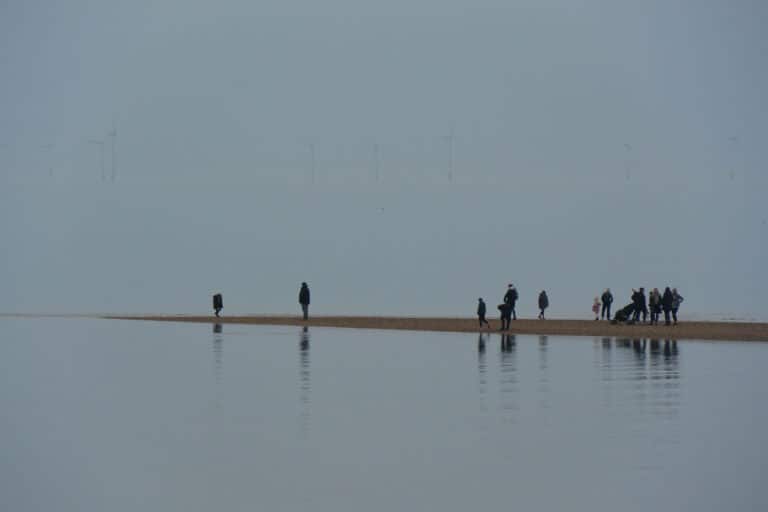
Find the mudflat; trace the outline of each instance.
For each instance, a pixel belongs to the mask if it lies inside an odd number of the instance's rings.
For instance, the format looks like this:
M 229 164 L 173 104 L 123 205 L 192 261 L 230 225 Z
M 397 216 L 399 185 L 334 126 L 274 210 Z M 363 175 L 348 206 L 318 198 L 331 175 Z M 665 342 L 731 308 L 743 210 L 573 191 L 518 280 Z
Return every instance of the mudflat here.
M 768 323 L 730 322 L 712 322 L 706 321 L 682 322 L 675 326 L 639 324 L 635 325 L 613 324 L 606 321 L 582 320 L 544 320 L 520 319 L 512 321 L 510 330 L 503 332 L 512 334 L 554 335 L 630 338 L 715 340 L 748 341 L 768 341 Z M 223 316 L 218 318 L 214 316 L 170 315 L 111 315 L 100 317 L 110 319 L 223 324 L 285 325 L 343 328 L 451 332 L 498 332 L 499 322 L 491 320 L 491 328 L 478 328 L 477 318 L 415 317 L 320 316 L 311 317 L 307 322 L 296 316 Z

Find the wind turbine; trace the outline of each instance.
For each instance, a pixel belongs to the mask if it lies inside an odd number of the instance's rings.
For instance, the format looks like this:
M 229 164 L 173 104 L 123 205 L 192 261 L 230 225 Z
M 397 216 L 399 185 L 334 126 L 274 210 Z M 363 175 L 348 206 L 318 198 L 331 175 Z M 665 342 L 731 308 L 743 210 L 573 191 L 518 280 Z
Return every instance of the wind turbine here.
M 49 176 L 53 177 L 53 169 L 51 163 L 51 156 L 52 150 L 54 146 L 53 144 L 47 144 L 40 147 L 48 152 L 48 156 L 49 172 Z
M 627 153 L 627 155 L 625 163 L 625 172 L 626 180 L 629 181 L 631 177 L 631 167 L 630 154 L 632 150 L 632 146 L 630 144 L 626 143 L 623 145 Z
M 380 147 L 378 143 L 373 144 L 374 161 L 375 169 L 374 167 L 375 175 L 375 180 L 378 184 L 380 177 Z
M 311 162 L 311 182 L 314 186 L 315 183 L 316 169 L 316 161 L 315 144 L 311 143 L 307 146 L 309 147 Z
M 111 140 L 111 181 L 114 182 L 116 177 L 116 140 L 117 134 L 115 121 L 113 116 L 112 129 L 107 133 Z
M 103 182 L 105 179 L 105 140 L 90 140 L 89 143 L 95 145 L 99 147 L 100 155 L 100 163 L 101 181 Z
M 455 137 L 453 128 L 451 128 L 449 135 L 441 137 L 448 142 L 449 161 L 448 162 L 448 181 L 452 182 L 453 178 L 454 168 L 454 141 Z

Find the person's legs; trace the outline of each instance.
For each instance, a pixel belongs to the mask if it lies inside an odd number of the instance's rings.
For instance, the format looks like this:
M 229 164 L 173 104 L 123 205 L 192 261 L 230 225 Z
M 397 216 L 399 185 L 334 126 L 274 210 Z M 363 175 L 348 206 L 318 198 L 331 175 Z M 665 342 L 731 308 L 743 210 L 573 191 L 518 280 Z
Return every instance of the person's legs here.
M 308 319 L 308 304 L 303 304 L 301 305 L 303 314 L 303 319 L 306 320 Z
M 673 308 L 672 311 L 673 320 L 675 325 L 676 325 L 678 320 L 677 319 L 677 313 L 678 309 L 677 308 Z
M 610 320 L 611 318 L 611 303 L 607 304 L 607 320 Z
M 511 310 L 512 315 L 512 319 L 515 320 L 516 320 L 516 313 L 514 305 Z
M 670 310 L 668 309 L 664 309 L 665 323 L 665 325 L 670 325 Z

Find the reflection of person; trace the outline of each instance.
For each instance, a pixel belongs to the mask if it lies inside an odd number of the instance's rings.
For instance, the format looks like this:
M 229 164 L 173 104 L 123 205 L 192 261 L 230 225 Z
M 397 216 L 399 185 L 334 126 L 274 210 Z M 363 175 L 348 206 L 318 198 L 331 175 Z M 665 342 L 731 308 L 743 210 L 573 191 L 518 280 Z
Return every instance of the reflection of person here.
M 609 320 L 611 319 L 611 305 L 613 301 L 613 297 L 608 287 L 603 294 L 601 298 L 602 304 L 601 318 L 605 318 Z
M 547 297 L 546 291 L 542 290 L 539 296 L 538 301 L 538 306 L 540 310 L 539 319 L 545 320 L 545 311 L 549 305 L 548 295 Z
M 223 308 L 223 299 L 221 294 L 219 293 L 218 293 L 213 295 L 213 307 L 215 314 L 216 318 L 220 316 L 220 312 Z
M 310 302 L 310 291 L 306 282 L 302 282 L 301 287 L 299 294 L 299 302 L 301 306 L 303 314 L 303 319 L 306 320 L 308 319 L 308 309 Z
M 478 314 L 479 327 L 482 327 L 484 323 L 488 327 L 490 327 L 489 322 L 485 319 L 486 311 L 486 305 L 482 298 L 478 298 L 477 316 Z
M 504 304 L 509 306 L 509 312 L 514 320 L 516 320 L 516 313 L 515 306 L 518 299 L 518 292 L 513 284 L 509 284 L 508 289 L 504 297 Z

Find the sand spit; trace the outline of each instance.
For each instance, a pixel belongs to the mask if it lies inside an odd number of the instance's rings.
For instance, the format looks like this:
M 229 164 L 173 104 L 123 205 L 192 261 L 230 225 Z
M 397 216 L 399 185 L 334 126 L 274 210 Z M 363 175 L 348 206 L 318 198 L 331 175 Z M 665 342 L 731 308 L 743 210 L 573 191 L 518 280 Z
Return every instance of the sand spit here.
M 509 334 L 557 335 L 629 338 L 719 340 L 746 341 L 768 341 L 768 323 L 706 322 L 683 322 L 676 326 L 624 325 L 612 325 L 605 321 L 583 320 L 538 320 L 522 319 L 513 322 Z M 368 329 L 450 332 L 479 332 L 476 319 L 462 318 L 369 317 L 345 316 L 317 316 L 305 322 L 294 316 L 226 316 L 219 318 L 212 316 L 161 315 L 155 316 L 143 315 L 125 316 L 115 315 L 100 317 L 107 319 L 231 324 L 282 325 Z M 491 329 L 482 329 L 482 331 L 497 332 L 499 322 L 491 320 Z

